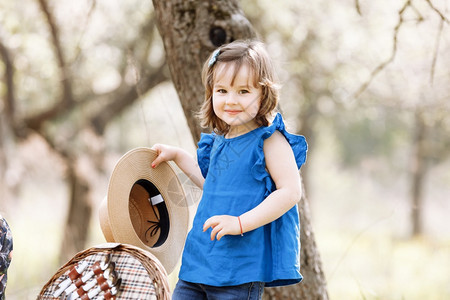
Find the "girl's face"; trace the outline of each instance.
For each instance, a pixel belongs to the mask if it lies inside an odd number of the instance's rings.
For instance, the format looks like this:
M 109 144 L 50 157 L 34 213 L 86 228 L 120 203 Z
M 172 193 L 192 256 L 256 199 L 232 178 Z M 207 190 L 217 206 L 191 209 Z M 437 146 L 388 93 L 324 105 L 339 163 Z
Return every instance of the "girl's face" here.
M 235 75 L 234 65 L 231 63 L 219 63 L 216 68 L 214 80 L 212 100 L 213 102 L 213 109 L 216 116 L 230 126 L 230 130 L 227 134 L 228 138 L 244 134 L 258 127 L 254 119 L 257 115 L 261 102 L 262 89 L 260 86 L 254 87 L 253 73 L 247 64 L 243 64 Z

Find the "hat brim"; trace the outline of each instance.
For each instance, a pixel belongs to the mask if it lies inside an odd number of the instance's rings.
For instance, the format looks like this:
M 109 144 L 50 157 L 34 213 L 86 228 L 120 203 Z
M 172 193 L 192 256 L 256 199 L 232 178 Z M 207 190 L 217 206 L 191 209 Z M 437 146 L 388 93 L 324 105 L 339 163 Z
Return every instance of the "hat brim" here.
M 158 258 L 168 273 L 172 272 L 181 256 L 188 230 L 189 212 L 185 194 L 182 186 L 173 168 L 166 162 L 161 163 L 155 168 L 150 167 L 152 161 L 157 157 L 157 153 L 149 148 L 140 147 L 127 152 L 117 163 L 110 178 L 107 197 L 105 199 L 107 203 L 103 203 L 100 209 L 100 219 L 102 230 L 107 241 L 130 244 L 148 251 Z M 140 180 L 148 180 L 158 189 L 166 205 L 170 222 L 170 229 L 167 238 L 162 245 L 155 247 L 150 247 L 140 239 L 133 226 L 129 208 L 129 198 L 133 185 Z

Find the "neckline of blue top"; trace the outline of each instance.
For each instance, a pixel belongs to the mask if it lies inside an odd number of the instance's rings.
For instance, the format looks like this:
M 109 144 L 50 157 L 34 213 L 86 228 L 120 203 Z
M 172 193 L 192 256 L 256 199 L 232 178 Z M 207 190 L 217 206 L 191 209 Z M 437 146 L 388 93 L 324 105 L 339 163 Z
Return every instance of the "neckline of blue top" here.
M 277 113 L 271 124 L 267 126 L 261 126 L 254 129 L 250 131 L 235 137 L 230 138 L 226 138 L 225 135 L 217 135 L 221 140 L 230 142 L 238 139 L 243 138 L 251 134 L 255 134 L 254 133 L 262 128 L 269 128 L 273 126 L 277 126 L 277 125 L 280 121 L 282 118 L 280 113 Z

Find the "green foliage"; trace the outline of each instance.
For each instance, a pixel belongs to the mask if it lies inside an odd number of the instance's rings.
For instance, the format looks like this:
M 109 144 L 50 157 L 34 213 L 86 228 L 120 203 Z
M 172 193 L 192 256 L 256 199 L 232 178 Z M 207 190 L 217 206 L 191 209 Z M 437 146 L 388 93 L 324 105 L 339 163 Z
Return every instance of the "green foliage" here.
M 380 106 L 377 107 L 363 108 L 362 107 L 340 113 L 334 120 L 333 124 L 338 128 L 336 135 L 340 148 L 340 154 L 342 158 L 342 165 L 349 167 L 359 167 L 362 162 L 366 159 L 377 158 L 386 158 L 380 163 L 387 163 L 394 157 L 398 150 L 407 147 L 410 142 L 410 134 L 409 129 L 411 121 L 401 111 Z

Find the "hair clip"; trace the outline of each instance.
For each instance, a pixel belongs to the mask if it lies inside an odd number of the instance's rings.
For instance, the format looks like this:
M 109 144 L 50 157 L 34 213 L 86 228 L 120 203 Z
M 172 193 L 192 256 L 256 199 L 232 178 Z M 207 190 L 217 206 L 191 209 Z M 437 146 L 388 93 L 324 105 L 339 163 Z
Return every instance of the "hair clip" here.
M 208 63 L 208 67 L 209 67 L 213 66 L 215 62 L 216 62 L 218 57 L 220 53 L 220 49 L 216 49 L 213 53 L 211 58 L 210 59 Z

